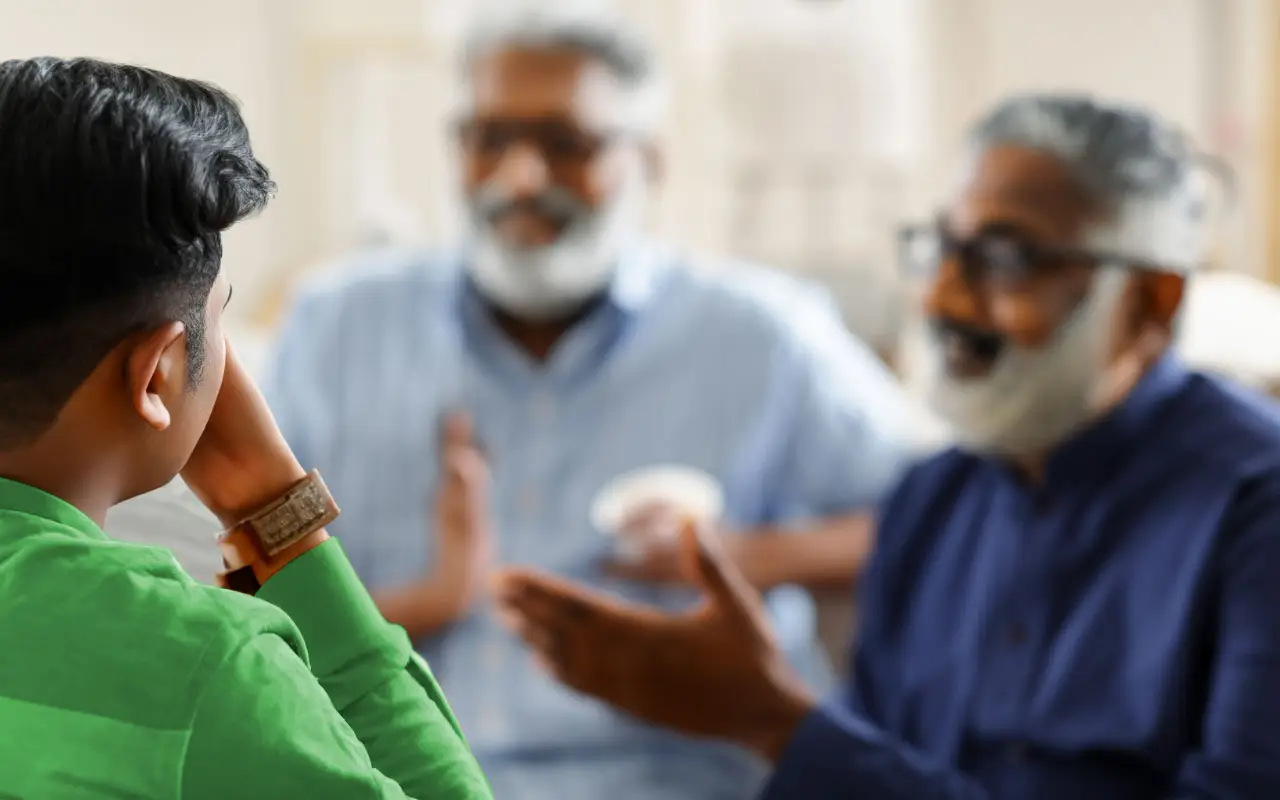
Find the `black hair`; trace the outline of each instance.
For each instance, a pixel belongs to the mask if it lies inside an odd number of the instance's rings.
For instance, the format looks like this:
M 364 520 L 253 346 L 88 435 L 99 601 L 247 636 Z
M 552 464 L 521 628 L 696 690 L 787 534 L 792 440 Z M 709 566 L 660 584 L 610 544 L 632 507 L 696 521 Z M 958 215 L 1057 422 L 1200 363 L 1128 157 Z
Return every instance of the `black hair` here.
M 214 86 L 149 69 L 85 59 L 45 58 L 0 62 L 0 450 L 11 449 L 41 436 L 52 424 L 75 390 L 114 347 L 133 334 L 176 319 L 185 325 L 190 381 L 199 381 L 203 367 L 206 304 L 221 263 L 221 232 L 265 206 L 275 189 L 267 171 L 252 155 L 248 132 L 233 98 Z

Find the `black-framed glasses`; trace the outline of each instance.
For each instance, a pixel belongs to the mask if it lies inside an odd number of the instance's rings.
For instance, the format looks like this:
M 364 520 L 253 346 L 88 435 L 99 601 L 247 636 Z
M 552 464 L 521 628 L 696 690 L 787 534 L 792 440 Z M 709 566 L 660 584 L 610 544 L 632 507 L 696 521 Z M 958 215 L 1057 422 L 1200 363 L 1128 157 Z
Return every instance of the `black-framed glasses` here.
M 588 131 L 561 120 L 484 120 L 466 119 L 455 124 L 455 133 L 461 146 L 470 156 L 496 165 L 516 143 L 524 143 L 536 149 L 552 172 L 566 173 L 581 169 L 588 165 L 603 151 L 618 141 L 631 135 L 630 131 L 623 129 Z
M 899 231 L 899 267 L 911 277 L 933 277 L 944 261 L 954 258 L 958 261 L 963 277 L 970 286 L 1005 289 L 1024 288 L 1070 264 L 1119 266 L 1137 270 L 1159 271 L 1159 267 L 1146 261 L 1117 253 L 1080 248 L 1049 245 L 1033 242 L 1013 232 L 1003 231 L 985 231 L 968 238 L 959 237 L 948 230 L 944 222 L 938 221 L 930 224 L 906 226 Z

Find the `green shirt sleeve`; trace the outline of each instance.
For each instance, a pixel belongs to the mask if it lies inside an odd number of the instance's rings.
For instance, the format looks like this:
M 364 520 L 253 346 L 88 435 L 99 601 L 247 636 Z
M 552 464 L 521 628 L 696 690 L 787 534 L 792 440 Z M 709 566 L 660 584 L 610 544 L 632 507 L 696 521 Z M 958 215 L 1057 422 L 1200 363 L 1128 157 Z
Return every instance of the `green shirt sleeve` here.
M 395 798 L 443 798 L 447 800 L 490 800 L 491 794 L 427 665 L 414 654 L 404 631 L 383 620 L 334 539 L 292 562 L 261 589 L 258 596 L 287 612 L 301 631 L 310 667 L 280 637 L 265 633 L 253 637 L 220 667 L 201 700 L 190 741 L 184 783 L 184 798 L 234 797 Z

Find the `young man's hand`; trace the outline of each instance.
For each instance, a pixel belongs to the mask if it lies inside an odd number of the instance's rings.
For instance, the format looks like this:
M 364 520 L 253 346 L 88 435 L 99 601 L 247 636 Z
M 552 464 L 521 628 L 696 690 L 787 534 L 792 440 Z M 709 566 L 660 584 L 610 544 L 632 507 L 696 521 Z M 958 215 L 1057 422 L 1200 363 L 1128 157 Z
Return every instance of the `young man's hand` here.
M 181 475 L 196 496 L 229 528 L 277 498 L 305 477 L 306 473 L 285 441 L 261 393 L 228 342 L 224 380 L 208 424 Z

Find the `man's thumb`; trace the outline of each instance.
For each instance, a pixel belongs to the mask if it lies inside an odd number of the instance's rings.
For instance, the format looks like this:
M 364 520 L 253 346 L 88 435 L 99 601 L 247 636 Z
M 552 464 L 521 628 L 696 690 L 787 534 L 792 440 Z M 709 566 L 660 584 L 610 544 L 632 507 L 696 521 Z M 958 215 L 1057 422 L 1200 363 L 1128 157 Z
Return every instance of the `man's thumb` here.
M 715 534 L 701 529 L 696 523 L 686 522 L 681 532 L 683 556 L 693 564 L 693 574 L 697 575 L 698 582 L 716 603 L 726 610 L 748 616 L 759 602 L 758 594 L 738 568 L 732 563 Z

